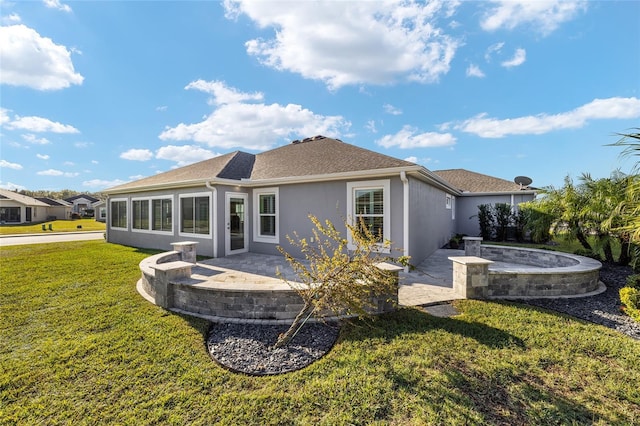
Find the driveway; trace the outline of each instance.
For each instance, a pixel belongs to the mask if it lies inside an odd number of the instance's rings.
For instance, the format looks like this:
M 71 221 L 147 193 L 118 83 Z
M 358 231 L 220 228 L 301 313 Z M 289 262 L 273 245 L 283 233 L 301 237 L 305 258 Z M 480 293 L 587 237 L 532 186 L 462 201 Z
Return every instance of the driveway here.
M 83 232 L 71 232 L 61 233 L 39 234 L 22 234 L 6 235 L 0 236 L 0 247 L 18 245 L 48 243 L 93 240 L 104 240 L 104 231 L 85 231 Z

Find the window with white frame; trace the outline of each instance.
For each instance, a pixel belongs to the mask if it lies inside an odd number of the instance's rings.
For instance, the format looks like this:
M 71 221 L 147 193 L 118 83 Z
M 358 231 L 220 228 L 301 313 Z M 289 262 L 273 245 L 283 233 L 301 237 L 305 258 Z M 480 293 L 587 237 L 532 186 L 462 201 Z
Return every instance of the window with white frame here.
M 210 235 L 210 193 L 198 193 L 196 194 L 188 194 L 180 195 L 180 232 L 184 234 L 191 234 Z
M 456 204 L 456 198 L 455 196 L 451 196 L 451 200 L 452 220 L 455 220 Z
M 351 182 L 347 183 L 347 215 L 352 224 L 358 226 L 365 226 L 377 237 L 380 242 L 390 239 L 390 180 L 378 180 L 374 181 Z M 351 242 L 351 236 L 349 233 L 348 238 L 350 244 Z
M 132 229 L 137 230 L 149 230 L 149 199 L 132 199 Z
M 279 243 L 279 238 L 278 234 L 279 222 L 278 188 L 263 188 L 261 189 L 255 189 L 253 194 L 254 200 L 254 241 L 272 243 Z
M 452 196 L 450 194 L 446 194 L 446 199 L 445 203 L 446 209 L 451 209 L 452 207 Z
M 172 210 L 172 198 L 163 198 L 161 199 L 152 199 L 152 209 L 151 213 L 152 217 L 152 231 L 173 232 Z
M 114 199 L 110 201 L 110 224 L 111 228 L 127 229 L 127 199 Z

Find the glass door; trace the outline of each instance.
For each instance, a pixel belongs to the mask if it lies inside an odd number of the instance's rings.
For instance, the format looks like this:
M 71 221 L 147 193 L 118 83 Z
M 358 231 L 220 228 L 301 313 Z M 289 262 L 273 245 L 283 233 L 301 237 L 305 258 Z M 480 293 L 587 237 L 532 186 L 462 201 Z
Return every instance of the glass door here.
M 226 197 L 225 220 L 226 220 L 225 243 L 226 255 L 248 251 L 247 244 L 248 246 L 246 213 L 247 199 L 247 194 L 235 193 L 226 193 Z

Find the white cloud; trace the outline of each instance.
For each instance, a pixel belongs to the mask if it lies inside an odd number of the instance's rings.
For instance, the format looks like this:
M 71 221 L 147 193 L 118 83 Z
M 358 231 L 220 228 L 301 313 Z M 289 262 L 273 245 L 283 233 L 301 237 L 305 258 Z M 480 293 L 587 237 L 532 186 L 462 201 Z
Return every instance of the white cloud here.
M 523 64 L 526 60 L 526 53 L 525 49 L 519 48 L 515 51 L 513 58 L 510 59 L 502 62 L 501 65 L 504 67 L 509 68 L 519 66 Z
M 74 147 L 79 148 L 86 148 L 94 144 L 90 142 L 75 142 L 74 145 Z
M 15 170 L 20 170 L 24 167 L 23 166 L 17 163 L 12 163 L 7 161 L 3 159 L 0 159 L 0 168 L 7 168 Z
M 72 126 L 59 123 L 60 122 L 55 122 L 45 118 L 34 116 L 30 116 L 24 117 L 16 116 L 13 120 L 5 123 L 5 126 L 10 129 L 16 129 L 25 130 L 38 133 L 46 132 L 57 133 L 65 133 L 72 134 L 79 133 L 79 130 Z
M 554 31 L 563 23 L 572 19 L 581 11 L 586 10 L 588 1 L 584 0 L 539 0 L 535 1 L 527 0 L 494 0 L 492 9 L 488 10 L 481 22 L 481 27 L 487 31 L 493 31 L 504 28 L 510 30 L 520 26 L 525 25 L 532 29 L 546 35 Z
M 341 116 L 325 116 L 316 114 L 295 104 L 286 105 L 257 103 L 224 103 L 217 106 L 215 110 L 201 122 L 192 124 L 181 123 L 174 127 L 168 127 L 158 136 L 162 140 L 193 141 L 203 143 L 211 147 L 217 147 L 227 149 L 237 147 L 250 150 L 263 150 L 268 149 L 285 139 L 301 138 L 320 134 L 331 137 L 337 137 L 350 127 L 350 123 Z M 230 95 L 228 93 L 239 93 L 235 89 L 224 87 L 222 98 L 226 102 L 230 102 L 243 98 Z M 216 97 L 216 103 L 221 100 Z
M 484 57 L 487 62 L 491 62 L 492 56 L 496 53 L 502 52 L 501 51 L 505 44 L 504 42 L 499 42 L 489 46 L 486 51 Z
M 34 144 L 38 144 L 43 145 L 48 144 L 51 142 L 49 140 L 43 137 L 39 138 L 36 135 L 32 134 L 25 134 L 21 135 L 24 140 L 30 143 Z
M 3 184 L 0 180 L 0 188 L 1 188 L 9 190 L 25 190 L 28 189 L 24 186 L 10 182 L 4 183 Z
M 413 163 L 417 163 L 418 162 L 418 158 L 415 156 L 411 156 L 406 158 L 403 160 L 408 161 Z
M 79 175 L 79 173 L 71 172 L 64 172 L 59 170 L 53 169 L 47 169 L 49 170 L 40 171 L 36 173 L 37 175 L 46 176 L 52 176 L 75 177 Z
M 156 111 L 163 112 L 167 111 L 168 107 L 168 106 L 164 105 L 166 106 L 160 106 L 156 107 Z
M 75 163 L 71 161 L 65 161 L 63 164 L 63 165 L 68 166 L 75 166 Z
M 542 114 L 506 119 L 498 119 L 489 117 L 484 113 L 462 122 L 456 128 L 468 133 L 472 133 L 484 138 L 499 138 L 510 135 L 529 134 L 542 134 L 558 130 L 584 127 L 590 120 L 609 119 L 630 119 L 640 117 L 640 99 L 633 97 L 629 98 L 614 97 L 605 99 L 596 99 L 589 103 L 567 112 L 552 115 Z
M 466 71 L 467 78 L 468 77 L 476 77 L 481 78 L 486 77 L 484 73 L 478 66 L 474 64 L 470 64 Z
M 184 88 L 188 90 L 193 89 L 198 90 L 212 95 L 210 103 L 214 105 L 219 105 L 240 103 L 244 101 L 259 101 L 263 100 L 263 94 L 259 92 L 256 92 L 252 94 L 239 92 L 237 89 L 226 86 L 225 82 L 217 81 L 210 81 L 198 80 L 190 83 Z
M 385 112 L 392 115 L 400 115 L 404 112 L 402 110 L 389 104 L 384 104 L 383 107 Z
M 8 113 L 9 113 L 10 110 L 4 108 L 0 108 L 0 125 L 3 125 L 10 122 L 11 120 Z
M 128 160 L 139 161 L 147 161 L 153 158 L 153 152 L 147 149 L 130 149 L 120 154 L 120 158 Z
M 65 4 L 63 4 L 58 0 L 43 0 L 43 2 L 47 8 L 51 8 L 59 10 L 65 12 L 69 13 L 72 11 L 71 7 Z
M 376 141 L 377 144 L 386 148 L 397 147 L 403 149 L 450 146 L 456 144 L 456 138 L 449 133 L 438 133 L 432 132 L 418 133 L 417 129 L 406 124 L 399 132 L 393 135 L 387 135 Z
M 36 157 L 43 160 L 47 160 L 51 157 L 49 155 L 45 154 L 36 154 Z
M 93 180 L 83 181 L 82 186 L 91 188 L 95 188 L 100 189 L 114 187 L 128 182 L 119 179 L 108 181 L 110 180 L 92 179 Z
M 364 2 L 259 2 L 247 0 L 225 0 L 226 16 L 232 19 L 244 14 L 263 29 L 273 29 L 275 35 L 269 39 L 254 39 L 246 42 L 247 53 L 255 56 L 266 66 L 299 74 L 305 78 L 323 81 L 330 89 L 334 90 L 346 85 L 363 84 L 388 84 L 400 81 L 434 82 L 449 71 L 451 62 L 461 42 L 446 34 L 443 29 L 437 26 L 438 21 L 451 17 L 458 6 L 458 2 L 430 2 L 426 3 L 410 1 Z
M 91 160 L 91 163 L 95 165 L 99 164 L 99 161 L 95 160 Z
M 4 23 L 15 24 L 21 22 L 21 17 L 16 13 L 12 13 L 10 14 L 2 17 L 1 20 Z
M 24 25 L 0 26 L 0 71 L 2 75 L 2 84 L 17 86 L 25 86 L 39 90 L 55 90 L 69 87 L 73 84 L 81 85 L 85 77 L 75 72 L 71 57 L 71 52 L 64 46 L 55 44 L 50 38 L 43 37 L 34 30 Z
M 365 126 L 366 129 L 371 133 L 377 133 L 377 131 L 376 124 L 374 120 L 368 120 Z
M 177 162 L 176 166 L 180 167 L 200 161 L 201 161 L 221 155 L 197 146 L 190 145 L 178 146 L 168 145 L 170 146 L 161 147 L 156 154 L 156 158 L 161 159 L 169 160 Z

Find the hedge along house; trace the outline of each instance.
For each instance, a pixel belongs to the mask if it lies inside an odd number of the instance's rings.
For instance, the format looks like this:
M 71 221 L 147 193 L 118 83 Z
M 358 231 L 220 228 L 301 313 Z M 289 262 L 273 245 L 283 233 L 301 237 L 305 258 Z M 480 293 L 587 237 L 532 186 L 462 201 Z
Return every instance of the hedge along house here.
M 490 204 L 505 203 L 511 205 L 513 210 L 517 211 L 519 203 L 535 200 L 537 193 L 535 188 L 518 184 L 514 182 L 462 169 L 436 170 L 434 173 L 449 183 L 461 193 L 455 205 L 457 218 L 457 233 L 473 236 L 481 235 L 478 218 L 478 206 L 482 204 Z
M 298 232 L 299 237 L 310 237 L 312 225 L 308 219 L 310 213 L 322 220 L 329 219 L 346 234 L 344 220 L 363 221 L 417 263 L 445 244 L 456 231 L 455 210 L 452 206 L 460 192 L 424 167 L 322 136 L 315 136 L 255 155 L 238 151 L 108 189 L 107 238 L 109 242 L 146 248 L 167 249 L 173 241 L 198 241 L 197 252 L 202 255 L 218 257 L 247 252 L 278 255 L 277 245 L 292 250 L 285 236 Z

